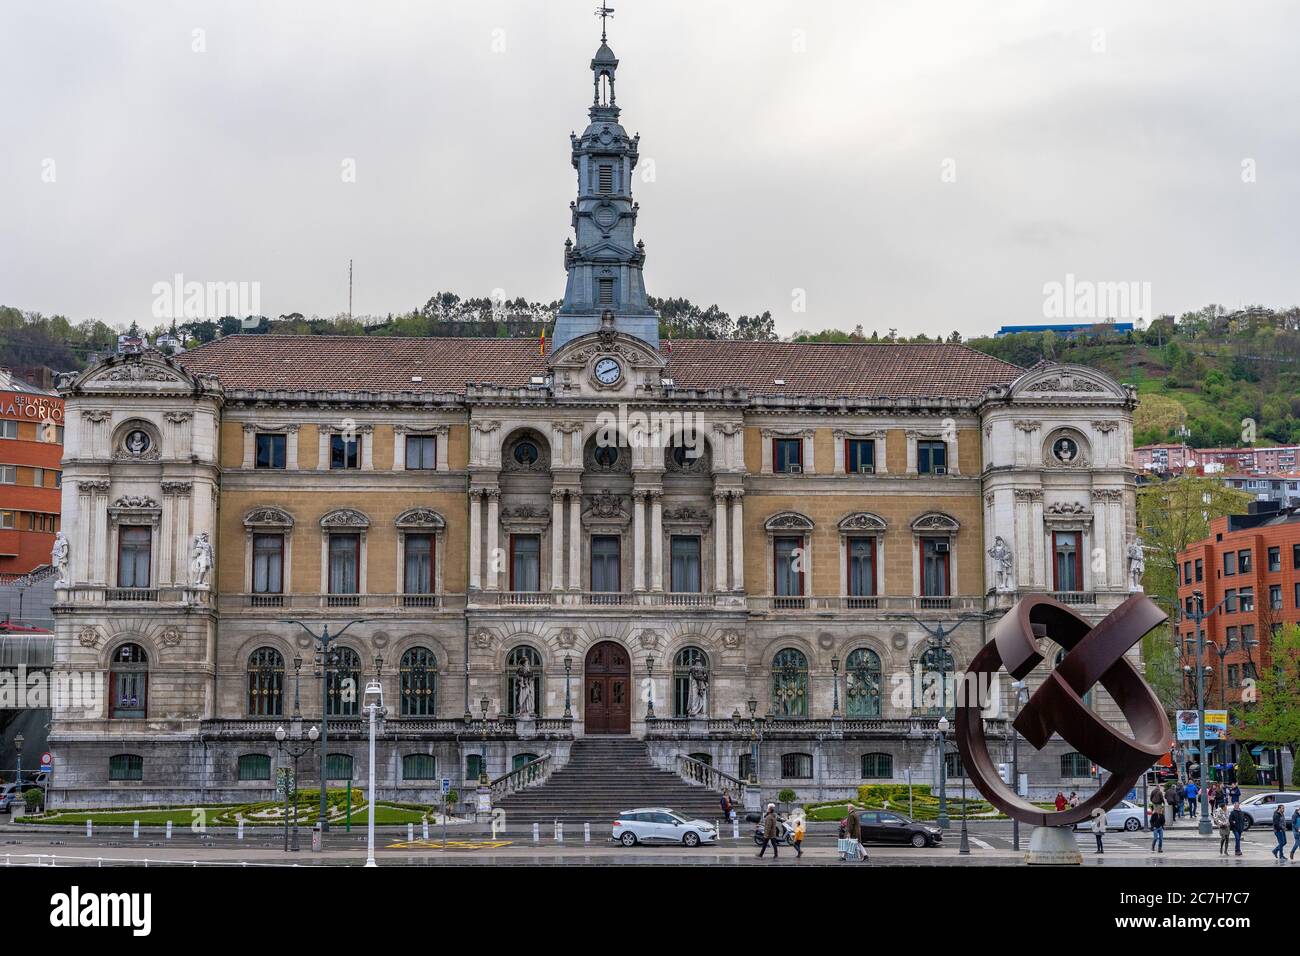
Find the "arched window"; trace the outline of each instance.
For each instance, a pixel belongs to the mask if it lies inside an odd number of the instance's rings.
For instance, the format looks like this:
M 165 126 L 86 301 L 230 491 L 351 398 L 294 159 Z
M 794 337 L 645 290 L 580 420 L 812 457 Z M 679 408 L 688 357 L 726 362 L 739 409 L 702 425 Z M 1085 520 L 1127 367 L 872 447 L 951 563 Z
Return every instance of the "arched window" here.
M 116 754 L 109 757 L 109 780 L 122 780 L 141 781 L 143 776 L 143 759 L 141 755 L 133 754 Z
M 328 713 L 332 716 L 355 716 L 359 713 L 360 679 L 360 658 L 356 651 L 347 647 L 338 649 L 336 664 L 327 671 L 328 687 L 327 691 Z
M 271 777 L 271 759 L 270 755 L 253 753 L 240 755 L 238 759 L 238 781 L 269 781 Z
M 854 718 L 873 718 L 882 716 L 880 691 L 882 672 L 880 657 L 869 648 L 857 648 L 849 654 L 846 663 L 846 686 L 845 691 L 847 716 Z
M 247 665 L 247 710 L 251 716 L 281 716 L 283 712 L 283 689 L 285 670 L 283 657 L 278 650 L 270 647 L 257 648 L 250 656 Z
M 436 756 L 429 754 L 409 754 L 402 757 L 402 777 L 404 781 L 417 781 L 437 779 L 436 764 Z
M 913 670 L 913 709 L 920 714 L 938 716 L 951 711 L 955 702 L 955 662 L 951 653 L 943 648 L 931 647 L 922 654 Z
M 436 709 L 437 662 L 432 651 L 424 647 L 414 647 L 405 652 L 400 661 L 401 695 L 401 715 L 406 716 L 435 716 Z
M 945 756 L 945 774 L 947 778 L 959 778 L 965 776 L 964 766 L 959 751 L 948 752 Z
M 134 643 L 126 643 L 114 650 L 110 667 L 111 717 L 120 719 L 145 718 L 147 709 L 148 671 L 148 659 L 143 647 Z
M 484 762 L 482 754 L 467 754 L 466 760 L 465 782 L 467 786 L 472 785 L 476 785 L 484 771 Z
M 865 779 L 891 779 L 893 775 L 892 764 L 893 759 L 891 754 L 885 753 L 868 753 L 861 756 L 861 776 Z
M 1092 773 L 1091 761 L 1085 755 L 1075 752 L 1061 754 L 1060 760 L 1061 776 L 1065 778 L 1091 777 Z
M 522 709 L 525 716 L 540 715 L 542 683 L 542 660 L 540 655 L 532 646 L 520 645 L 510 651 L 506 660 L 506 714 L 513 716 L 519 715 L 521 701 L 525 705 Z M 531 695 L 526 687 L 531 682 Z
M 748 751 L 739 755 L 737 775 L 741 780 L 749 780 L 753 774 L 753 757 L 752 753 Z
M 712 766 L 713 758 L 710 753 L 702 752 L 696 752 L 688 755 L 691 759 L 709 766 Z
M 707 695 L 709 683 L 709 662 L 707 654 L 698 647 L 690 646 L 678 651 L 674 659 L 673 682 L 673 717 L 707 717 Z M 694 674 L 694 693 L 692 686 L 692 674 Z
M 813 779 L 813 759 L 811 754 L 805 753 L 789 753 L 781 755 L 781 776 L 785 779 Z
M 538 755 L 533 753 L 518 753 L 512 756 L 511 770 L 518 770 L 530 763 L 538 759 Z
M 351 781 L 353 777 L 353 759 L 351 755 L 342 753 L 329 753 L 326 759 L 326 776 L 328 781 Z
M 772 670 L 772 710 L 776 717 L 807 717 L 809 712 L 808 699 L 808 666 L 806 656 L 795 648 L 787 648 L 778 652 L 774 658 Z

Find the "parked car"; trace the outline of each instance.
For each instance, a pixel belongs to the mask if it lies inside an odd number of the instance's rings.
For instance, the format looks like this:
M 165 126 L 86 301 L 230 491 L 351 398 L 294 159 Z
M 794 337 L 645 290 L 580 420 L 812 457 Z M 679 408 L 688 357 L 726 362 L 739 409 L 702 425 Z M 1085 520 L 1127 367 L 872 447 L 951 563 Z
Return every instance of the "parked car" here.
M 1108 830 L 1115 830 L 1120 829 L 1132 832 L 1141 830 L 1143 826 L 1144 811 L 1142 806 L 1127 800 L 1120 800 L 1117 805 L 1106 812 L 1106 826 Z M 1074 830 L 1091 829 L 1091 819 L 1075 824 Z
M 1254 825 L 1271 826 L 1271 820 L 1275 807 L 1281 802 L 1287 824 L 1290 824 L 1292 814 L 1300 802 L 1300 793 L 1289 791 L 1279 792 L 1275 791 L 1256 795 L 1242 801 L 1241 808 L 1246 818 L 1247 829 Z
M 3 785 L 0 789 L 0 813 L 6 814 L 11 813 L 14 805 L 23 801 L 22 787 L 17 784 L 11 783 Z
M 935 825 L 912 820 L 893 811 L 877 811 L 867 810 L 858 813 L 861 830 L 860 842 L 866 843 L 911 845 L 918 848 L 938 846 L 942 839 L 942 829 Z
M 640 808 L 621 812 L 612 825 L 612 838 L 625 846 L 631 847 L 641 843 L 671 843 L 694 847 L 702 843 L 715 843 L 718 837 L 716 829 L 712 823 L 700 820 L 688 820 L 667 808 Z

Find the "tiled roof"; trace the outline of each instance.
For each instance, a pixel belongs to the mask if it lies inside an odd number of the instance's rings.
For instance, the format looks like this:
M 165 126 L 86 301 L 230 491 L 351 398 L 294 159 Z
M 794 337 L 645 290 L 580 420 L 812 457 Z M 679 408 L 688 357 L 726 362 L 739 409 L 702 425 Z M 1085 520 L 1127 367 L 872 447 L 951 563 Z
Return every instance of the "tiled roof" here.
M 321 336 L 236 335 L 225 337 L 176 357 L 190 372 L 216 375 L 225 388 L 238 389 L 463 392 L 467 382 L 521 387 L 548 370 L 535 340 L 527 339 L 424 338 Z M 1009 383 L 1023 372 L 1020 368 L 959 344 L 841 344 L 700 340 L 680 340 L 672 343 L 666 373 L 678 388 L 740 387 L 753 393 L 827 397 L 886 398 L 924 396 L 964 399 L 979 398 L 989 386 Z

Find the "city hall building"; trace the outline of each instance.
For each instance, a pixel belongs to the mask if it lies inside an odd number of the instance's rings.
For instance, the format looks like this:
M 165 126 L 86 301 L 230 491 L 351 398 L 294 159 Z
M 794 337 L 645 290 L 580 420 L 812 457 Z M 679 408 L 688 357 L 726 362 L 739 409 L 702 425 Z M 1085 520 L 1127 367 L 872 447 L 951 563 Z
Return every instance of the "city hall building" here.
M 378 743 L 378 787 L 388 799 L 432 800 L 444 775 L 465 795 L 485 772 L 494 795 L 545 782 L 581 741 L 630 740 L 658 765 L 716 789 L 756 778 L 765 797 L 788 787 L 805 800 L 845 795 L 864 782 L 936 781 L 942 751 L 951 778 L 963 772 L 953 742 L 936 734 L 956 678 L 1019 593 L 1052 591 L 1093 621 L 1130 595 L 1134 537 L 1133 392 L 1093 369 L 1049 364 L 1025 370 L 957 344 L 816 344 L 659 340 L 658 317 L 647 303 L 632 186 L 639 141 L 625 133 L 613 95 L 617 59 L 603 42 L 591 64 L 596 92 L 585 131 L 571 138 L 576 182 L 564 299 L 550 341 L 437 338 L 229 336 L 171 359 L 150 351 L 114 356 L 60 382 L 67 412 L 62 511 L 68 553 L 58 592 L 56 668 L 89 676 L 99 699 L 58 709 L 51 732 L 53 804 L 271 798 L 279 727 L 329 721 L 328 778 L 363 780 L 367 761 L 361 689 L 378 675 L 389 714 Z M 1089 762 L 1059 746 L 1023 759 L 1035 785 L 1089 787 Z M 1007 747 L 1011 690 L 1004 684 L 989 729 Z M 323 674 L 313 635 L 342 632 Z

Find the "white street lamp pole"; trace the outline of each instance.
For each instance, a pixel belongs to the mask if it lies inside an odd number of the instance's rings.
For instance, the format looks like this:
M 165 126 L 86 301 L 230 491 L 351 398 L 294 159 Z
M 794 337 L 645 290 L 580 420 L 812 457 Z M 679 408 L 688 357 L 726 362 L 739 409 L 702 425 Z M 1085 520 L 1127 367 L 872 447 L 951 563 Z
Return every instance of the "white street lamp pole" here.
M 377 679 L 368 682 L 365 693 L 369 715 L 368 819 L 368 851 L 365 867 L 376 867 L 375 850 L 375 822 L 376 812 L 375 779 L 376 723 L 383 702 L 382 685 Z

